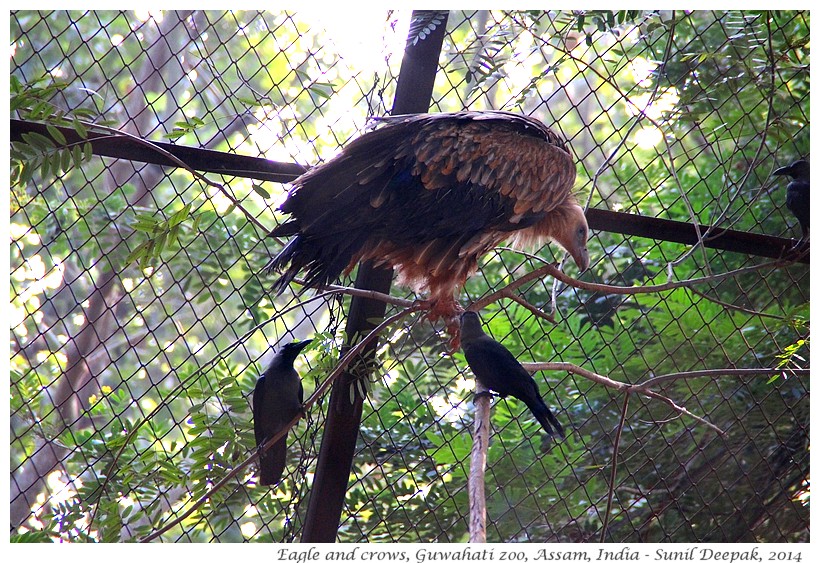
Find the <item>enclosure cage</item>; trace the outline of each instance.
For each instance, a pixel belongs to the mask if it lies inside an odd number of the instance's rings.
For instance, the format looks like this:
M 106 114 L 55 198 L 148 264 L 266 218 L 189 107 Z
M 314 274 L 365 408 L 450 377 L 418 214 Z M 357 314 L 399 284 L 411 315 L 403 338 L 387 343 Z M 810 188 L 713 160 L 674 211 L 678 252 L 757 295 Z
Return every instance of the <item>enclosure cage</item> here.
M 301 12 L 111 11 L 11 11 L 10 372 L 11 541 L 289 542 L 313 540 L 319 501 L 310 499 L 323 477 L 319 454 L 345 429 L 327 403 L 331 387 L 339 405 L 355 407 L 350 459 L 338 459 L 344 486 L 331 538 L 341 542 L 466 542 L 470 537 L 469 481 L 475 412 L 473 376 L 460 351 L 451 352 L 442 322 L 431 323 L 413 305 L 422 297 L 399 285 L 353 287 L 361 266 L 326 291 L 301 291 L 295 282 L 280 296 L 262 267 L 288 241 L 266 235 L 287 217 L 278 210 L 293 180 L 367 131 L 372 117 L 411 111 L 503 110 L 538 118 L 564 139 L 577 167 L 576 193 L 588 212 L 590 268 L 581 274 L 555 244 L 522 250 L 503 245 L 486 254 L 458 297 L 463 307 L 480 301 L 483 328 L 525 364 L 544 363 L 532 376 L 567 433 L 564 440 L 549 439 L 520 400 L 493 398 L 484 483 L 487 542 L 804 542 L 809 540 L 809 254 L 798 221 L 785 205 L 788 180 L 773 171 L 809 155 L 809 12 L 620 11 L 403 11 L 322 9 Z M 314 339 L 296 363 L 309 401 L 305 418 L 289 431 L 287 470 L 277 487 L 258 485 L 251 407 L 253 387 L 275 351 L 289 341 Z M 371 355 L 330 386 L 341 362 L 366 345 Z M 409 82 L 430 80 L 430 94 L 406 101 L 401 75 Z

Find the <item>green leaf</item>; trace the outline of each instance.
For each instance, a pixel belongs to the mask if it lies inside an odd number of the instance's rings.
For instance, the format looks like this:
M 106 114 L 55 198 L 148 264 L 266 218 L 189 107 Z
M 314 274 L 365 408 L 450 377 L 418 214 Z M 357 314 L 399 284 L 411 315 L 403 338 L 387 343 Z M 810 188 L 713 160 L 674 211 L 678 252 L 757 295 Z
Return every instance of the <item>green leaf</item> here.
M 61 168 L 64 172 L 68 172 L 72 167 L 72 151 L 68 149 L 60 151 L 61 159 Z
M 81 147 L 75 144 L 71 151 L 71 156 L 74 162 L 74 167 L 78 167 L 82 164 L 83 160 L 83 155 Z
M 150 241 L 142 241 L 134 250 L 130 252 L 126 258 L 126 263 L 129 263 L 141 260 L 146 254 L 148 248 L 150 244 Z
M 136 215 L 136 220 L 131 226 L 136 230 L 141 231 L 153 234 L 158 230 L 158 220 L 151 216 L 143 215 Z
M 23 85 L 20 80 L 17 76 L 12 74 L 10 77 L 10 92 L 14 94 L 18 94 L 23 91 Z
M 13 534 L 9 536 L 9 543 L 49 543 L 53 541 L 47 532 L 36 530 L 34 531 L 28 531 L 21 533 Z
M 42 153 L 34 148 L 31 144 L 25 142 L 15 141 L 11 143 L 12 150 L 21 153 L 21 156 L 27 158 L 39 157 Z
M 271 196 L 269 192 L 262 187 L 261 185 L 254 183 L 252 186 L 253 190 L 259 195 L 265 199 L 270 199 Z
M 94 117 L 97 116 L 97 111 L 87 108 L 77 108 L 73 110 L 73 115 L 77 118 L 89 120 L 93 120 Z
M 61 131 L 56 127 L 50 124 L 46 125 L 47 130 L 51 136 L 57 143 L 61 145 L 66 145 L 67 141 L 65 137 Z
M 181 209 L 177 211 L 172 215 L 168 221 L 169 227 L 173 227 L 178 225 L 184 221 L 189 217 L 191 208 L 191 203 L 189 203 L 184 205 Z
M 40 168 L 40 173 L 42 178 L 47 178 L 49 174 L 50 169 L 49 168 L 50 163 L 48 158 L 43 158 Z
M 177 129 L 175 129 L 170 132 L 165 134 L 164 137 L 171 140 L 174 140 L 184 136 L 188 133 L 188 131 Z
M 54 149 L 55 145 L 51 139 L 37 132 L 29 132 L 22 135 L 23 140 L 30 145 L 43 151 Z
M 75 116 L 73 121 L 73 125 L 74 129 L 78 136 L 84 140 L 88 138 L 88 133 L 87 129 L 83 123 Z
M 60 151 L 52 153 L 50 157 L 51 163 L 51 168 L 52 172 L 55 176 L 59 176 L 61 172 L 61 156 Z

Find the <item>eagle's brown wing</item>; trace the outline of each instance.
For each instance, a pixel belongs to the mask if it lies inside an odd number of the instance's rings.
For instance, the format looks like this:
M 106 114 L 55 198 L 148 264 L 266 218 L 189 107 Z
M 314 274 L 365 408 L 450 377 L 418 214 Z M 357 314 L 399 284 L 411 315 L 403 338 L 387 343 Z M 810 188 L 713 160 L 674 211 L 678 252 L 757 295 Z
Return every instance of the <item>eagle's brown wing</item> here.
M 320 287 L 334 281 L 346 268 L 351 268 L 361 259 L 372 259 L 398 267 L 405 283 L 442 295 L 462 284 L 475 268 L 478 257 L 518 230 L 542 228 L 543 222 L 566 206 L 577 206 L 571 192 L 576 171 L 570 154 L 557 134 L 535 119 L 505 112 L 463 112 L 447 114 L 429 114 L 380 118 L 381 126 L 350 143 L 335 158 L 307 172 L 292 183 L 294 188 L 281 208 L 291 219 L 273 231 L 274 235 L 295 235 L 267 269 L 287 268 L 276 284 L 280 290 L 301 271 L 308 286 Z

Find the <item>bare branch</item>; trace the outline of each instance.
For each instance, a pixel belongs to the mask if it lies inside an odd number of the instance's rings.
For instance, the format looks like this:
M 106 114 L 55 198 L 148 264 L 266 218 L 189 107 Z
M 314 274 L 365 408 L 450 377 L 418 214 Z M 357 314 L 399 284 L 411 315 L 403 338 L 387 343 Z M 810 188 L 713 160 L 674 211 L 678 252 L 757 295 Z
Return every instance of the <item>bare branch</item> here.
M 550 275 L 568 285 L 580 289 L 607 294 L 618 294 L 627 295 L 657 293 L 680 288 L 687 288 L 700 284 L 718 281 L 758 270 L 769 268 L 778 268 L 794 263 L 789 259 L 780 259 L 708 276 L 654 285 L 619 286 L 615 285 L 581 281 L 564 273 L 554 263 L 547 263 L 517 279 L 502 288 L 487 295 L 470 305 L 469 310 L 479 310 L 507 295 L 509 291 L 513 290 L 531 281 Z
M 422 306 L 420 302 L 394 296 L 376 291 L 331 284 L 325 287 L 330 292 L 343 294 L 380 301 L 397 306 L 405 307 Z M 303 283 L 303 280 L 294 280 L 298 283 Z
M 627 392 L 624 396 L 623 405 L 614 443 L 612 457 L 612 464 L 608 491 L 606 508 L 602 525 L 600 541 L 602 543 L 606 542 L 606 537 L 615 489 L 615 484 L 617 473 L 618 457 L 621 439 L 627 415 L 629 401 L 631 394 Z
M 652 398 L 654 398 L 666 403 L 674 410 L 686 415 L 711 428 L 721 435 L 725 435 L 725 431 L 714 424 L 699 416 L 693 413 L 684 407 L 678 405 L 671 399 L 658 393 L 647 390 L 638 390 L 630 387 L 629 392 L 638 392 Z
M 506 297 L 522 306 L 532 313 L 536 317 L 546 320 L 552 324 L 556 324 L 556 322 L 553 314 L 547 313 L 527 301 L 527 300 L 513 292 L 508 286 L 499 291 L 499 297 Z M 474 310 L 473 305 L 469 309 Z
M 619 391 L 625 392 L 630 386 L 630 384 L 619 382 L 611 379 L 607 377 L 585 369 L 572 363 L 564 362 L 527 362 L 522 364 L 525 369 L 530 372 L 543 371 L 566 371 L 572 374 L 579 375 L 596 383 L 613 389 Z
M 717 377 L 726 376 L 741 377 L 763 375 L 771 377 L 777 375 L 788 373 L 797 376 L 810 376 L 810 369 L 762 368 L 751 368 L 749 369 L 714 369 L 672 373 L 654 377 L 647 381 L 636 385 L 635 390 L 644 390 L 650 387 L 662 386 L 670 382 L 678 379 L 702 377 Z
M 540 371 L 564 371 L 581 376 L 594 382 L 625 393 L 639 393 L 648 397 L 660 400 L 668 404 L 673 410 L 686 415 L 706 425 L 722 435 L 724 431 L 712 423 L 680 406 L 670 399 L 658 393 L 640 386 L 616 381 L 604 376 L 590 371 L 570 363 L 559 362 L 522 363 L 529 372 Z
M 770 318 L 778 320 L 785 320 L 785 317 L 781 316 L 745 308 L 740 306 L 731 304 L 718 299 L 707 294 L 693 287 L 688 288 L 695 294 L 701 297 L 717 304 L 725 308 L 734 310 L 748 314 L 758 316 Z
M 470 543 L 486 543 L 486 513 L 485 480 L 486 459 L 489 441 L 490 416 L 490 399 L 487 388 L 479 382 L 475 381 L 475 419 L 468 488 L 469 492 L 470 530 Z

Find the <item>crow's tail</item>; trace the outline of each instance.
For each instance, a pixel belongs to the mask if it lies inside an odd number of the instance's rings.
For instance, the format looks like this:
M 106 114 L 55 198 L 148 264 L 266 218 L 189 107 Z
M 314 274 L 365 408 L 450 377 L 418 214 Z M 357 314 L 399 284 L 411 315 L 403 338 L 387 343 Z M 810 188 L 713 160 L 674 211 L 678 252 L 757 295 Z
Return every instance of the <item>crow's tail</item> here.
M 535 417 L 547 433 L 552 436 L 557 435 L 564 439 L 565 435 L 561 425 L 541 397 L 537 396 L 532 400 L 525 401 L 527 405 Z
M 272 486 L 277 484 L 281 478 L 286 464 L 286 437 L 285 435 L 260 456 L 259 463 L 260 474 L 259 483 L 266 486 Z

